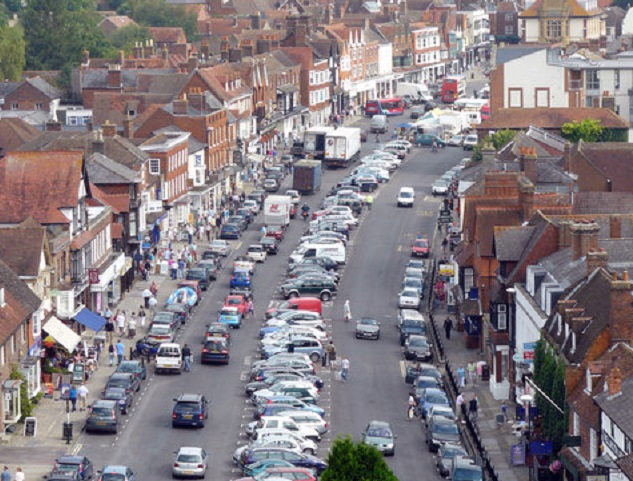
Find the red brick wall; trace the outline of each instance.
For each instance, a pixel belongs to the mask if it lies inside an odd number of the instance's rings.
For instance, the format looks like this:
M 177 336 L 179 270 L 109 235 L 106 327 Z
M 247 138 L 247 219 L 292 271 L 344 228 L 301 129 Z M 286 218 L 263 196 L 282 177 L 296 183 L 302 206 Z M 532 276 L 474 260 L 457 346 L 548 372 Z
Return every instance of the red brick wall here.
M 578 175 L 577 183 L 580 192 L 608 192 L 608 186 L 607 179 L 587 161 L 585 157 L 577 153 L 573 153 L 571 157 L 571 170 L 573 173 Z
M 498 110 L 504 108 L 504 65 L 500 64 L 490 71 L 490 108 L 491 116 Z
M 3 110 L 13 110 L 12 105 L 14 104 L 18 104 L 17 110 L 40 110 L 48 112 L 50 106 L 49 104 L 51 100 L 41 92 L 25 81 L 17 89 L 6 96 L 4 105 L 0 107 Z M 36 104 L 42 104 L 42 109 L 36 109 Z

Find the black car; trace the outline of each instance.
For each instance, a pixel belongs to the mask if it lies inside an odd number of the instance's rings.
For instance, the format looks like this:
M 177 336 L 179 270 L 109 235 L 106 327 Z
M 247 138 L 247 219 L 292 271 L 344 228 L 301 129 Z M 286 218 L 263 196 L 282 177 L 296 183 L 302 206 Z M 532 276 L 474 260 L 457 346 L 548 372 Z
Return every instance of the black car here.
M 413 320 L 409 319 L 405 319 L 399 327 L 400 333 L 400 345 L 404 346 L 407 339 L 412 335 L 420 335 L 424 336 L 427 334 L 426 325 L 424 321 Z
M 141 384 L 141 380 L 132 373 L 122 372 L 114 372 L 107 381 L 104 390 L 104 394 L 108 388 L 115 387 L 123 388 L 129 393 L 136 392 L 140 391 Z
M 167 304 L 164 308 L 164 312 L 170 312 L 175 314 L 180 325 L 185 324 L 187 320 L 190 313 L 190 309 L 189 306 L 181 303 L 173 303 L 171 304 Z
M 435 459 L 436 461 L 436 467 L 440 476 L 447 477 L 450 473 L 452 460 L 457 457 L 468 457 L 468 454 L 463 447 L 450 444 L 446 444 L 439 447 L 438 453 Z
M 290 279 L 280 286 L 280 291 L 284 298 L 294 298 L 302 296 L 314 296 L 318 297 L 323 301 L 328 301 L 336 294 L 337 288 L 335 281 L 325 278 L 310 278 L 306 279 Z
M 305 258 L 297 265 L 315 264 L 320 266 L 329 271 L 332 270 L 337 270 L 339 266 L 337 262 L 331 258 L 326 256 L 318 256 Z
M 133 396 L 131 392 L 127 392 L 124 388 L 115 387 L 111 387 L 106 389 L 102 396 L 104 400 L 108 400 L 117 402 L 118 407 L 122 415 L 123 414 L 127 414 L 131 408 L 133 403 Z
M 452 420 L 439 416 L 434 416 L 428 421 L 428 425 L 426 431 L 426 442 L 430 452 L 437 452 L 441 445 L 446 444 L 461 445 L 461 437 L 459 429 L 456 423 Z
M 431 362 L 433 358 L 431 347 L 431 345 L 425 336 L 417 335 L 410 335 L 405 342 L 403 352 L 405 359 L 426 362 Z
M 406 370 L 405 383 L 408 384 L 412 384 L 418 376 L 429 376 L 435 378 L 442 385 L 442 375 L 438 368 L 431 364 L 423 363 L 419 363 L 415 365 L 407 366 Z
M 327 468 L 327 464 L 322 460 L 313 456 L 308 455 L 301 453 L 297 453 L 291 450 L 283 448 L 265 448 L 248 448 L 243 451 L 240 458 L 240 465 L 243 467 L 258 461 L 269 459 L 281 459 L 289 462 L 295 466 L 312 469 L 319 475 Z
M 338 275 L 333 271 L 329 271 L 317 264 L 305 264 L 293 264 L 289 270 L 287 274 L 288 278 L 296 278 L 301 276 L 306 273 L 318 273 L 323 274 L 332 275 L 334 279 L 338 281 Z
M 248 208 L 240 208 L 236 210 L 236 215 L 246 218 L 247 224 L 249 224 L 253 222 L 254 218 L 253 212 Z
M 62 456 L 57 459 L 51 473 L 47 478 L 48 479 L 54 476 L 72 474 L 78 474 L 80 480 L 89 480 L 94 474 L 94 465 L 86 456 Z
M 226 340 L 227 344 L 230 344 L 231 337 L 230 328 L 227 324 L 218 322 L 214 322 L 207 326 L 205 336 L 205 340 L 209 340 L 213 338 L 222 338 Z
M 228 218 L 227 223 L 228 224 L 234 224 L 239 226 L 241 231 L 243 231 L 247 229 L 248 225 L 248 221 L 246 217 L 241 215 L 233 215 Z
M 115 372 L 127 373 L 131 373 L 135 375 L 138 379 L 142 380 L 146 380 L 147 372 L 146 365 L 142 362 L 138 360 L 123 360 L 117 367 Z
M 175 403 L 172 413 L 172 427 L 204 427 L 206 421 L 209 413 L 208 407 L 209 403 L 204 395 L 197 394 L 181 394 L 178 398 L 174 399 Z
M 277 255 L 278 251 L 278 242 L 274 237 L 264 236 L 259 240 L 259 244 L 262 245 L 264 249 L 268 255 Z
M 199 283 L 201 290 L 205 291 L 208 289 L 210 282 L 210 276 L 205 268 L 199 268 L 193 267 L 195 268 L 190 268 L 187 272 L 186 276 L 186 280 L 195 280 Z
M 229 345 L 227 340 L 223 337 L 213 337 L 205 341 L 201 353 L 201 359 L 200 357 L 201 364 L 210 364 L 214 363 L 223 364 L 228 364 L 230 359 Z

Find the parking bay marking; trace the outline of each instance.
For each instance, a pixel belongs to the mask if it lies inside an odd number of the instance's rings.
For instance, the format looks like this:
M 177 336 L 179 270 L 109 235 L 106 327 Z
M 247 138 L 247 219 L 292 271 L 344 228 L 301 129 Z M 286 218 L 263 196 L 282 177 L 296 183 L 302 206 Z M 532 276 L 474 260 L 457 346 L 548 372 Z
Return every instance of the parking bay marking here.
M 406 366 L 405 362 L 401 360 L 399 363 L 400 363 L 400 367 L 401 375 L 404 379 L 406 376 Z

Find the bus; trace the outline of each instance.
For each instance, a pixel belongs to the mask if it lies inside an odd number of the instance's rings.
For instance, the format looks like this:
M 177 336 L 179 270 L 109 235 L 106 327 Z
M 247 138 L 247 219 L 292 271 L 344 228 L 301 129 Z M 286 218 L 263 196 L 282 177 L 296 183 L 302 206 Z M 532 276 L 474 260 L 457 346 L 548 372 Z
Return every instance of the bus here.
M 448 76 L 443 79 L 441 90 L 441 101 L 445 103 L 452 103 L 458 99 L 465 96 L 466 90 L 466 84 L 465 77 L 460 75 L 461 76 Z
M 378 114 L 390 116 L 399 115 L 404 115 L 404 101 L 399 97 L 397 98 L 370 100 L 367 101 L 365 107 L 365 115 L 370 117 Z

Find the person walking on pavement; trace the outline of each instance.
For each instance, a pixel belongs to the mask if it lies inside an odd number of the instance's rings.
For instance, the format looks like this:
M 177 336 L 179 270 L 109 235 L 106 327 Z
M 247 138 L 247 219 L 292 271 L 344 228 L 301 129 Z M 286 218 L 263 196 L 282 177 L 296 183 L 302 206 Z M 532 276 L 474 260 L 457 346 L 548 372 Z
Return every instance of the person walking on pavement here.
M 137 322 L 136 313 L 132 313 L 132 314 L 128 323 L 128 337 L 129 339 L 133 339 L 136 335 L 136 330 Z
M 111 344 L 113 341 L 113 335 L 115 328 L 114 323 L 113 323 L 111 318 L 107 320 L 105 326 L 106 337 L 106 341 Z
M 78 394 L 77 389 L 74 385 L 72 385 L 69 392 L 69 399 L 71 403 L 72 407 L 72 412 L 76 412 L 76 407 Z
M 140 308 L 138 315 L 141 328 L 143 328 L 145 327 L 146 317 L 146 313 L 142 305 Z
M 459 382 L 459 386 L 460 388 L 464 388 L 466 383 L 466 372 L 464 367 L 461 363 L 457 370 L 457 374 Z
M 110 342 L 108 350 L 109 354 L 109 366 L 113 366 L 114 365 L 115 355 L 115 349 L 112 343 Z
M 251 299 L 249 299 L 248 304 L 248 315 L 252 320 L 254 317 L 254 307 L 253 300 Z
M 464 397 L 462 392 L 461 391 L 456 399 L 457 413 L 457 415 L 462 419 L 461 423 L 465 423 L 466 411 L 466 406 Z
M 116 348 L 117 360 L 117 365 L 120 365 L 123 359 L 124 353 L 124 346 L 123 342 L 119 339 L 115 347 Z
M 407 420 L 410 421 L 415 417 L 415 409 L 417 404 L 413 395 L 409 395 L 407 411 Z
M 149 306 L 150 310 L 153 312 L 155 312 L 155 308 L 157 304 L 157 300 L 155 296 L 154 295 L 151 299 L 150 297 Z
M 448 316 L 444 321 L 444 328 L 447 341 L 448 340 L 450 340 L 451 334 L 451 329 L 452 331 L 453 325 L 452 320 Z
M 335 345 L 333 343 L 331 340 L 326 348 L 331 369 L 334 369 L 336 362 L 336 357 L 337 357 Z
M 368 194 L 365 198 L 365 202 L 367 206 L 368 210 L 372 210 L 373 200 L 374 200 L 372 195 L 370 194 Z
M 8 466 L 7 467 L 5 464 L 4 469 L 0 475 L 0 481 L 11 481 L 11 473 Z
M 21 467 L 17 467 L 16 470 L 15 476 L 14 477 L 14 481 L 25 481 L 25 474 L 22 469 Z
M 150 289 L 148 288 L 147 288 L 143 290 L 142 295 L 142 296 L 144 300 L 144 306 L 145 308 L 149 308 L 149 300 L 152 296 L 152 293 Z
M 478 410 L 478 402 L 477 398 L 475 394 L 474 395 L 473 393 L 472 398 L 469 402 L 469 414 L 472 422 L 477 422 Z
M 342 357 L 341 366 L 341 379 L 343 383 L 347 382 L 349 374 L 350 363 L 349 359 L 345 356 Z
M 125 311 L 121 311 L 117 316 L 116 320 L 117 322 L 117 326 L 119 333 L 119 337 L 122 337 L 124 333 L 126 324 L 126 320 Z
M 89 393 L 89 391 L 85 384 L 86 383 L 82 383 L 77 390 L 78 397 L 80 406 L 80 411 L 84 411 L 86 409 L 87 403 L 87 397 Z
M 190 347 L 186 344 L 185 344 L 182 350 L 182 358 L 184 362 L 184 371 L 186 372 L 190 372 L 191 370 L 191 357 L 192 353 Z
M 477 368 L 476 363 L 473 359 L 471 362 L 467 364 L 468 382 L 472 385 L 476 384 L 477 372 Z

